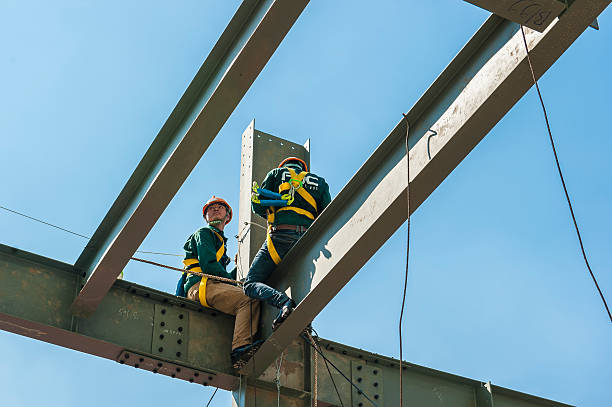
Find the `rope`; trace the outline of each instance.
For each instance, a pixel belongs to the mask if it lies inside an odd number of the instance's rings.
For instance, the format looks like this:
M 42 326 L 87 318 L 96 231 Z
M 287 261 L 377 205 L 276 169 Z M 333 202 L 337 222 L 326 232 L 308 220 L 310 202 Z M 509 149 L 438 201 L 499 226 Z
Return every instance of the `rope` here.
M 335 390 L 338 398 L 342 407 L 344 407 L 344 405 L 341 397 L 340 396 L 339 392 L 332 374 L 326 359 L 324 359 L 324 362 L 330 378 L 334 387 Z M 314 339 L 311 335 L 311 338 L 313 338 L 314 342 L 317 346 L 320 352 L 323 353 L 322 347 L 321 346 L 318 340 L 319 338 L 318 332 L 313 328 L 312 327 L 312 331 L 316 333 L 316 339 Z
M 8 208 L 1 206 L 0 208 L 7 211 L 40 223 L 60 230 L 89 240 L 92 238 L 91 237 L 78 233 L 50 223 L 30 216 Z M 183 257 L 183 255 L 173 254 L 160 252 L 140 251 L 136 250 L 137 253 L 151 254 L 171 256 Z
M 400 385 L 400 407 L 403 406 L 403 355 L 402 332 L 402 321 L 404 312 L 407 288 L 409 265 L 409 253 L 410 231 L 410 169 L 409 148 L 408 141 L 410 129 L 410 125 L 407 114 L 403 114 L 406 124 L 406 135 L 405 142 L 407 166 L 407 174 L 406 172 L 407 180 L 406 194 L 407 202 L 407 238 L 406 259 L 405 274 L 401 309 L 399 321 L 399 363 Z
M 533 79 L 539 98 L 542 107 L 551 145 L 557 168 L 571 215 L 577 236 L 584 261 L 592 279 L 595 284 L 610 320 L 612 323 L 612 315 L 601 289 L 593 272 L 588 261 L 575 215 L 560 165 L 553 138 L 546 109 L 538 83 L 534 71 L 531 60 L 523 26 L 521 24 L 521 29 L 523 40 L 527 54 L 527 58 Z
M 216 280 L 229 283 L 235 284 L 242 285 L 242 282 L 226 278 L 208 274 L 197 272 L 187 270 L 179 268 L 173 267 L 147 260 L 133 257 L 129 259 L 149 264 L 168 269 L 183 272 L 187 272 L 187 273 Z
M 218 388 L 216 388 L 209 400 L 207 404 L 206 403 L 206 407 L 210 407 L 209 406 L 218 390 Z
M 275 362 L 276 366 L 276 372 L 274 380 L 275 383 L 277 388 L 277 407 L 280 407 L 280 392 L 281 386 L 280 379 L 281 377 L 280 372 L 282 365 L 284 355 L 285 351 L 284 350 L 276 360 Z
M 348 377 L 332 362 L 308 339 L 308 335 L 305 333 L 300 334 L 320 356 L 328 363 L 346 380 L 360 393 L 358 394 L 363 394 L 366 399 L 375 407 L 379 406 L 373 401 L 371 399 L 367 394 L 356 385 L 354 384 L 352 380 Z
M 315 351 L 314 358 L 314 395 L 313 393 L 314 401 L 314 407 L 318 407 L 318 355 Z M 309 332 L 308 334 L 312 340 L 312 337 Z

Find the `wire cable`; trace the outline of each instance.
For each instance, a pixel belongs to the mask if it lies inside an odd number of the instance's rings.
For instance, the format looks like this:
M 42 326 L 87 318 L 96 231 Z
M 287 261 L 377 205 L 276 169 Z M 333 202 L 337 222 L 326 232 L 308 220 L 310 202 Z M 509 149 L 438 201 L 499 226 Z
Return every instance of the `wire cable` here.
M 354 384 L 352 380 L 348 377 L 332 362 L 310 341 L 305 333 L 302 333 L 300 336 L 308 342 L 313 349 L 341 375 L 345 379 L 360 393 L 358 394 L 363 394 L 364 396 L 373 406 L 378 407 L 378 405 L 373 401 L 371 399 L 367 394 L 356 385 Z
M 210 407 L 209 406 L 218 390 L 218 388 L 216 388 L 209 400 L 207 404 L 206 403 L 206 407 Z
M 91 237 L 78 233 L 72 231 L 56 225 L 50 223 L 37 218 L 35 218 L 17 211 L 1 206 L 0 208 L 7 211 L 29 219 L 49 226 L 63 231 L 86 239 L 91 239 Z M 137 250 L 136 253 L 151 254 L 159 255 L 172 256 L 183 257 L 183 255 L 166 253 L 161 252 L 143 251 Z
M 530 56 L 525 34 L 523 26 L 521 24 L 521 29 L 523 40 L 527 54 L 527 58 L 533 81 L 535 85 L 543 111 L 551 145 L 557 168 L 561 181 L 567 202 L 571 215 L 584 261 L 592 279 L 595 284 L 610 320 L 612 323 L 612 315 L 609 308 L 603 293 L 591 268 L 586 255 L 580 232 L 566 185 L 560 165 L 553 138 L 545 105 L 543 99 L 534 71 Z
M 334 379 L 326 359 L 324 359 L 324 362 L 330 378 L 334 387 L 335 390 L 338 398 L 342 407 L 344 407 L 344 404 L 337 387 Z M 322 355 L 323 353 L 322 348 L 320 343 L 318 342 L 319 336 L 318 332 L 313 328 L 312 329 L 316 336 L 316 339 L 313 338 Z
M 409 265 L 409 254 L 410 232 L 410 170 L 409 147 L 408 141 L 410 129 L 410 125 L 407 114 L 403 114 L 406 124 L 406 134 L 405 143 L 407 172 L 406 170 L 407 182 L 406 190 L 407 208 L 407 236 L 406 257 L 405 274 L 403 290 L 402 303 L 399 321 L 399 362 L 400 384 L 400 407 L 403 406 L 403 357 L 402 334 L 402 321 L 404 312 L 407 288 Z

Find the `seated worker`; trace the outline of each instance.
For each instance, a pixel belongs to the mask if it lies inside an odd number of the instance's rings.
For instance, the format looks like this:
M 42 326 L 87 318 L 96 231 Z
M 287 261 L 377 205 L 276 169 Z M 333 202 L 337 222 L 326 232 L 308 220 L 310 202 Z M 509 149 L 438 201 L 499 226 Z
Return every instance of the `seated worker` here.
M 216 309 L 222 312 L 236 316 L 232 345 L 231 357 L 232 365 L 238 370 L 254 353 L 263 341 L 251 342 L 257 332 L 260 315 L 260 302 L 249 298 L 244 294 L 243 290 L 235 285 L 210 278 L 190 274 L 189 271 L 193 271 L 235 280 L 236 276 L 236 267 L 229 273 L 225 270 L 230 261 L 226 253 L 226 245 L 227 239 L 223 233 L 224 226 L 232 220 L 232 211 L 230 206 L 225 200 L 213 196 L 203 207 L 203 215 L 208 226 L 199 229 L 189 237 L 184 246 L 185 254 L 184 264 L 187 271 L 183 276 L 177 288 L 177 295 L 185 296 L 191 300 L 200 302 L 203 306 Z
M 292 197 L 286 201 L 290 204 L 285 206 L 271 207 L 260 204 L 258 198 L 252 199 L 252 210 L 268 220 L 268 233 L 267 238 L 253 260 L 244 284 L 244 291 L 249 297 L 267 302 L 279 309 L 279 313 L 273 323 L 272 329 L 276 329 L 288 316 L 296 306 L 295 302 L 285 294 L 265 284 L 269 277 L 285 255 L 295 244 L 315 219 L 331 201 L 328 184 L 323 178 L 309 172 L 306 163 L 301 159 L 294 157 L 288 157 L 279 164 L 278 168 L 272 169 L 266 176 L 261 185 L 261 189 L 280 193 L 285 200 L 288 195 Z

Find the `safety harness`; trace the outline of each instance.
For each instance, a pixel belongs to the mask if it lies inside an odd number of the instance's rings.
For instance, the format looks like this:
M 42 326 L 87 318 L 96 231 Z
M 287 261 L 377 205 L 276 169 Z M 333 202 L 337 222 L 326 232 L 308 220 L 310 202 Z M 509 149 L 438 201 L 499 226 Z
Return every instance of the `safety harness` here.
M 274 192 L 260 189 L 255 182 L 253 188 L 254 193 L 252 196 L 252 201 L 257 203 L 264 204 L 269 203 L 267 220 L 268 224 L 267 237 L 267 246 L 271 257 L 275 264 L 279 264 L 281 259 L 272 241 L 271 234 L 276 212 L 285 211 L 292 211 L 296 213 L 307 217 L 313 221 L 318 213 L 316 200 L 303 186 L 304 178 L 309 172 L 303 171 L 298 174 L 292 168 L 286 168 L 290 174 L 290 180 L 281 184 L 278 189 L 278 194 Z M 310 206 L 309 210 L 303 209 L 292 205 L 295 199 L 295 192 Z M 259 200 L 259 195 L 265 196 L 273 200 Z
M 197 258 L 188 258 L 183 261 L 186 271 L 184 275 L 192 271 L 202 273 L 201 267 Z M 204 307 L 213 308 L 208 305 L 206 299 L 206 284 L 209 277 L 202 277 L 199 288 L 199 296 L 200 302 Z M 221 242 L 221 247 L 217 250 L 216 255 L 216 259 L 218 263 L 221 259 L 225 253 L 225 244 L 223 237 L 218 233 L 214 230 L 210 229 L 219 239 Z

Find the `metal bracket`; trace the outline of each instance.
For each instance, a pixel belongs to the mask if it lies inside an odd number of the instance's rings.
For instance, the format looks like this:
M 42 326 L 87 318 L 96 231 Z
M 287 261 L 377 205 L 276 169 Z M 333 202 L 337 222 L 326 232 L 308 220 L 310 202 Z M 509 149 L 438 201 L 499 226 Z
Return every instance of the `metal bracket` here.
M 383 371 L 380 366 L 370 366 L 364 361 L 351 361 L 351 365 L 352 381 L 376 403 L 380 406 L 384 405 Z M 352 407 L 359 407 L 370 406 L 371 404 L 364 395 L 353 387 L 352 392 Z
M 177 309 L 167 305 L 155 304 L 155 310 L 151 354 L 159 356 L 168 359 L 187 361 L 187 345 L 188 341 L 189 313 L 183 309 Z
M 120 353 L 117 359 L 119 363 L 161 374 L 175 378 L 206 386 L 215 386 L 216 373 L 208 372 L 191 368 L 161 359 L 125 350 Z

